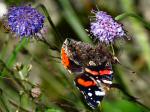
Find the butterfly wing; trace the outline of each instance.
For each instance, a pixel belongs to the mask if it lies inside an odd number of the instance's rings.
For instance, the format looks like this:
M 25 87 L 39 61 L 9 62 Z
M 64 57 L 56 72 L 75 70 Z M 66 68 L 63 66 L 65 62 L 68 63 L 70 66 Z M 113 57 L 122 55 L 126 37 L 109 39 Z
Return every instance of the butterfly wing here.
M 97 66 L 100 65 L 106 61 L 112 62 L 114 59 L 113 60 L 113 56 L 110 51 L 109 53 L 107 47 L 103 44 L 99 44 L 95 46 L 92 45 L 88 43 L 85 43 L 81 41 L 76 41 L 72 39 L 67 38 L 64 42 L 62 46 L 62 48 L 64 48 L 67 55 L 68 55 L 69 59 L 71 59 L 75 63 L 82 66 L 89 66 L 93 65 Z
M 76 73 L 77 74 L 82 72 L 83 70 L 83 68 L 79 65 L 77 64 L 69 58 L 66 52 L 64 47 L 62 47 L 61 52 L 61 60 L 64 67 L 70 72 Z
M 99 86 L 97 86 L 96 82 L 90 77 L 86 74 L 82 74 L 82 75 L 77 76 L 74 81 L 76 86 L 84 96 L 85 99 L 87 103 L 91 108 L 95 109 L 100 103 L 105 95 L 105 92 L 103 88 Z
M 102 65 L 96 66 L 89 66 L 85 68 L 85 73 L 86 73 L 91 77 L 98 83 L 102 83 L 101 82 L 108 85 L 112 84 L 113 77 L 113 73 L 112 66 L 111 64 L 107 62 L 108 63 L 103 63 Z

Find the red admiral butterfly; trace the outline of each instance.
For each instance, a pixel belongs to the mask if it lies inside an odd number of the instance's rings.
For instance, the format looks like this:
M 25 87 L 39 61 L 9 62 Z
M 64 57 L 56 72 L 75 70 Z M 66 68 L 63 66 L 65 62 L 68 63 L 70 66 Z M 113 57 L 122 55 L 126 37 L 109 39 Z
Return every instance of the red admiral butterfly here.
M 95 47 L 91 45 L 80 41 L 76 41 L 72 39 L 66 39 L 64 43 L 63 44 L 61 51 L 61 55 L 62 63 L 67 70 L 72 73 L 76 74 L 75 77 L 74 81 L 76 86 L 81 92 L 84 96 L 85 99 L 87 103 L 90 107 L 95 108 L 99 105 L 103 98 L 109 90 L 112 83 L 113 77 L 112 64 L 111 66 L 112 54 L 106 51 L 109 51 L 103 45 L 99 45 Z

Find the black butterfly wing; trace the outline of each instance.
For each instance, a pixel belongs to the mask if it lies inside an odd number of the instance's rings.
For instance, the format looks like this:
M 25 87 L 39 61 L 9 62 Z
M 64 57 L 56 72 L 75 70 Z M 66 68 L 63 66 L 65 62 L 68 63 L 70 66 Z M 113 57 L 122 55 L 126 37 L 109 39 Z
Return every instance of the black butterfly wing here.
M 99 105 L 105 95 L 105 92 L 102 87 L 98 86 L 97 85 L 95 81 L 90 77 L 86 74 L 83 74 L 75 78 L 75 84 L 76 86 L 84 96 L 85 99 L 88 105 L 94 109 Z

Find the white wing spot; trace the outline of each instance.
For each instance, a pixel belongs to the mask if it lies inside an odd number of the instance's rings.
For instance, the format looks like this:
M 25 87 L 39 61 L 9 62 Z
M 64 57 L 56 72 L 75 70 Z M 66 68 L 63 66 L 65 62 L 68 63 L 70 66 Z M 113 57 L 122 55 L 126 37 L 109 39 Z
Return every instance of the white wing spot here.
M 95 80 L 99 83 L 101 83 L 101 81 L 99 80 Z
M 91 98 L 92 94 L 93 93 L 88 93 L 88 97 L 89 95 Z
M 97 101 L 95 102 L 99 104 L 100 102 L 101 101 Z
M 101 80 L 104 81 L 102 82 L 108 84 L 112 84 L 112 81 L 105 80 Z
M 97 66 L 96 65 L 93 61 L 89 61 L 89 65 L 93 66 Z
M 95 91 L 95 95 L 100 96 L 104 96 L 105 94 L 105 92 L 101 91 Z
M 91 90 L 91 88 L 90 88 L 87 90 Z

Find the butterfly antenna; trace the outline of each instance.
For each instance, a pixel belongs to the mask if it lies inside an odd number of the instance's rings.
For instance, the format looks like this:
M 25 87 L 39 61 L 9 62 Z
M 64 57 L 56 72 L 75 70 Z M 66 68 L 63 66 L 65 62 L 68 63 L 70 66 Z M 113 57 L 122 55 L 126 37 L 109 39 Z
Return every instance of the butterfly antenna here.
M 119 59 L 115 56 L 113 58 L 115 62 L 115 63 L 119 64 L 124 68 L 129 71 L 133 74 L 137 74 L 136 73 L 134 70 L 127 66 L 120 63 Z

